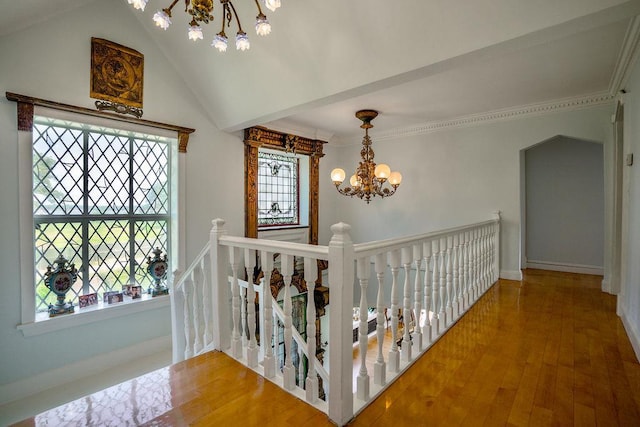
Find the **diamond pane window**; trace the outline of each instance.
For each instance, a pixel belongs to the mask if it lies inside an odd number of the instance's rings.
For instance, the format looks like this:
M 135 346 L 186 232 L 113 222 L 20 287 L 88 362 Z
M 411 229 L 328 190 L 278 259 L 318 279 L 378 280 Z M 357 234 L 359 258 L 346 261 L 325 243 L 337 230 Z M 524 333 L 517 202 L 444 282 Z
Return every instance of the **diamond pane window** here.
M 77 304 L 79 295 L 97 292 L 120 291 L 123 285 L 132 284 L 142 285 L 144 290 L 153 283 L 146 271 L 146 260 L 156 246 L 166 253 L 170 252 L 171 200 L 171 147 L 172 139 L 39 117 L 35 117 L 33 131 L 33 208 L 35 232 L 35 244 L 36 312 L 46 311 L 49 304 L 55 302 L 55 296 L 44 284 L 45 269 L 61 254 L 79 269 L 78 279 L 65 298 Z
M 258 226 L 263 227 L 268 226 L 299 225 L 299 160 L 295 157 L 269 152 L 259 151 L 258 156 Z

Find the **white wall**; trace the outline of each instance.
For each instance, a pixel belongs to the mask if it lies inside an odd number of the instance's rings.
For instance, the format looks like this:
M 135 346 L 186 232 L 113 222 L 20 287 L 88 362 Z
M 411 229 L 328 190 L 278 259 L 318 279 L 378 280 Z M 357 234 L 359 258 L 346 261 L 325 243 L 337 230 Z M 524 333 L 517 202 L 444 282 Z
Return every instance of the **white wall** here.
M 0 89 L 2 93 L 0 100 L 0 206 L 0 269 L 3 273 L 0 317 L 0 396 L 6 391 L 47 386 L 47 380 L 37 385 L 24 382 L 29 378 L 51 378 L 55 368 L 66 365 L 75 366 L 104 354 L 127 354 L 121 350 L 145 341 L 151 342 L 170 335 L 170 313 L 168 307 L 27 338 L 16 327 L 20 322 L 20 288 L 18 246 L 17 141 L 16 104 L 5 99 L 4 92 L 8 91 L 85 107 L 93 108 L 93 101 L 89 97 L 90 37 L 101 37 L 136 49 L 145 55 L 144 118 L 151 120 L 196 128 L 191 137 L 186 158 L 186 207 L 185 212 L 187 228 L 187 260 L 192 260 L 207 240 L 212 218 L 221 217 L 226 219 L 230 233 L 243 235 L 243 217 L 237 213 L 243 211 L 243 146 L 240 136 L 220 132 L 207 120 L 195 98 L 158 47 L 153 43 L 132 14 L 127 3 L 119 1 L 94 1 L 29 29 L 0 37 Z M 88 363 L 90 370 L 98 370 L 106 366 Z
M 604 253 L 604 177 L 603 148 L 602 144 L 559 136 L 529 149 L 525 151 L 526 187 L 526 256 L 530 267 L 535 262 L 538 268 L 555 269 L 595 274 L 602 274 Z
M 623 225 L 623 232 L 621 292 L 618 299 L 618 313 L 621 317 L 635 350 L 636 355 L 640 361 L 640 197 L 640 120 L 637 119 L 640 115 L 640 62 L 636 61 L 634 69 L 626 87 L 627 93 L 624 97 L 624 155 L 633 153 L 635 158 L 633 166 L 623 166 L 623 209 L 627 220 Z
M 377 161 L 387 163 L 403 173 L 403 181 L 396 195 L 382 200 L 377 198 L 368 205 L 361 200 L 344 197 L 328 187 L 322 195 L 322 204 L 329 203 L 332 209 L 328 212 L 323 209 L 321 216 L 323 224 L 344 221 L 352 226 L 352 237 L 355 243 L 397 236 L 414 234 L 489 219 L 494 210 L 502 211 L 501 269 L 504 277 L 519 277 L 520 227 L 520 151 L 557 135 L 565 135 L 584 140 L 609 141 L 611 106 L 599 106 L 580 110 L 560 112 L 515 120 L 486 124 L 382 141 L 376 140 L 376 127 L 370 131 Z M 339 165 L 348 171 L 355 167 L 360 149 L 357 144 L 344 147 L 332 147 L 322 164 L 321 181 L 328 180 L 328 172 Z

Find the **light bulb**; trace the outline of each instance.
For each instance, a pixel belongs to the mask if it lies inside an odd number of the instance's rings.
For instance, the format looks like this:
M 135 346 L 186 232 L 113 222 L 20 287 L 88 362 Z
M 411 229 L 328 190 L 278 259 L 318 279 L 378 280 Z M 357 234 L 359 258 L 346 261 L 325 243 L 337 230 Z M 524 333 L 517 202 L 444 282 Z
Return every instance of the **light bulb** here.
M 271 31 L 271 26 L 269 22 L 264 14 L 261 14 L 256 17 L 256 23 L 255 25 L 256 33 L 261 36 L 265 36 L 269 34 Z
M 203 34 L 202 29 L 200 26 L 196 25 L 191 25 L 190 27 L 189 25 L 188 35 L 189 39 L 195 41 L 204 39 L 203 38 Z
M 132 5 L 136 9 L 144 11 L 145 8 L 148 0 L 128 0 L 128 3 Z
M 344 180 L 346 175 L 344 170 L 340 168 L 336 168 L 331 171 L 331 180 L 335 183 L 342 183 Z
M 401 172 L 393 171 L 389 176 L 388 181 L 390 185 L 396 186 L 400 185 L 400 184 L 402 180 L 402 175 L 399 173 Z
M 360 187 L 361 184 L 359 179 L 355 174 L 353 175 L 352 175 L 350 179 L 350 183 L 353 188 L 357 188 Z
M 379 179 L 385 179 L 389 178 L 391 171 L 389 166 L 385 164 L 378 164 L 375 169 L 374 172 L 375 176 Z
M 156 25 L 157 26 L 165 30 L 170 26 L 171 22 L 170 16 L 163 10 L 159 10 L 154 14 L 153 19 Z
M 281 7 L 281 1 L 279 0 L 266 0 L 264 1 L 265 5 L 269 10 L 274 11 L 278 8 Z
M 215 47 L 218 51 L 222 52 L 226 52 L 228 44 L 228 40 L 224 33 L 222 32 L 216 35 L 213 40 L 211 44 L 211 46 Z
M 237 35 L 236 36 L 236 48 L 239 50 L 244 51 L 249 49 L 250 45 L 249 40 L 245 32 L 238 31 Z

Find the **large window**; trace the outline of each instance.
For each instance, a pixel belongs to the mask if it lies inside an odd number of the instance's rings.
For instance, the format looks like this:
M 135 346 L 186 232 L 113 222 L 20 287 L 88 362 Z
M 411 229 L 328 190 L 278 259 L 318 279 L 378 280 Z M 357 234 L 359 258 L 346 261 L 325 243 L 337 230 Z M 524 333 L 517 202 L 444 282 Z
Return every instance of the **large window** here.
M 258 211 L 257 218 L 259 227 L 273 226 L 300 225 L 299 168 L 299 159 L 295 157 L 261 150 L 258 154 Z
M 175 147 L 175 139 L 80 124 L 72 122 L 36 117 L 33 128 L 33 210 L 35 261 L 36 312 L 46 311 L 49 303 L 55 302 L 55 295 L 44 285 L 44 273 L 60 253 L 79 270 L 78 280 L 66 296 L 77 304 L 79 295 L 97 293 L 101 301 L 103 292 L 123 289 L 123 285 L 141 285 L 145 290 L 152 282 L 146 271 L 146 260 L 156 246 L 168 253 L 171 251 L 172 159 Z

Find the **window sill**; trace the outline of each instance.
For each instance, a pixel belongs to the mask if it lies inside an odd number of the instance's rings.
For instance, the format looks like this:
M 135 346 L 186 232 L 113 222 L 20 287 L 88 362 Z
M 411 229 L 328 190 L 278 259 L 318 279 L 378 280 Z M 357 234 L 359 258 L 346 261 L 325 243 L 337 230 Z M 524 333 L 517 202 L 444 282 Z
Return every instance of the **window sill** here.
M 49 318 L 46 313 L 41 314 L 40 316 L 36 315 L 36 319 L 33 323 L 18 324 L 17 329 L 21 330 L 25 337 L 35 336 L 86 324 L 110 319 L 155 309 L 168 306 L 170 305 L 170 296 L 164 295 L 152 298 L 148 297 L 140 301 L 126 301 L 112 305 L 98 306 L 90 308 L 77 309 L 78 311 L 74 313 Z

